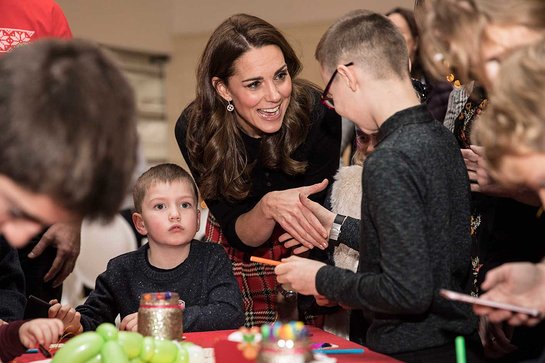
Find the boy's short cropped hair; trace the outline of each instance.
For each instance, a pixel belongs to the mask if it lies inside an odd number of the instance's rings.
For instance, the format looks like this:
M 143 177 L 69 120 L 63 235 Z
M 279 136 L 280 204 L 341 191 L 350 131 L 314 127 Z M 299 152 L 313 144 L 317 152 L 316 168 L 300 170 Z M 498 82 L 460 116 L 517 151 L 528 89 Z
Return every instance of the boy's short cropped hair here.
M 409 58 L 404 38 L 394 24 L 386 17 L 380 14 L 365 10 L 355 10 L 347 14 L 338 20 L 328 29 L 319 42 L 315 53 L 315 57 L 323 68 L 332 71 L 340 64 L 351 62 L 361 67 L 378 79 L 389 78 L 396 75 L 403 79 L 409 76 Z
M 98 218 L 110 218 L 117 212 L 130 182 L 135 164 L 137 139 L 134 96 L 131 87 L 117 66 L 97 46 L 82 40 L 60 40 L 46 39 L 17 48 L 0 59 L 0 174 L 9 178 L 26 190 L 52 198 L 61 206 L 81 217 Z
M 170 163 L 164 163 L 152 167 L 142 174 L 137 180 L 133 189 L 133 199 L 136 213 L 142 213 L 142 202 L 147 192 L 152 185 L 156 183 L 171 183 L 177 181 L 186 181 L 191 187 L 196 207 L 198 200 L 198 189 L 192 177 L 188 172 L 178 165 Z

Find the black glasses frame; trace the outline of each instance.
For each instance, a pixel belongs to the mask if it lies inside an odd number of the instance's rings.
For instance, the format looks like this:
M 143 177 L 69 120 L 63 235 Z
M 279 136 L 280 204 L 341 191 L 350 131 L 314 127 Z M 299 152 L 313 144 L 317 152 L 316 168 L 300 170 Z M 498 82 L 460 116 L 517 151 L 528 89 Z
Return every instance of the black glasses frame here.
M 322 104 L 330 109 L 334 109 L 335 107 L 332 98 L 328 96 L 329 92 L 329 90 L 338 72 L 338 69 L 335 69 L 321 96 L 320 100 Z M 351 62 L 343 65 L 346 67 L 351 66 L 355 63 Z

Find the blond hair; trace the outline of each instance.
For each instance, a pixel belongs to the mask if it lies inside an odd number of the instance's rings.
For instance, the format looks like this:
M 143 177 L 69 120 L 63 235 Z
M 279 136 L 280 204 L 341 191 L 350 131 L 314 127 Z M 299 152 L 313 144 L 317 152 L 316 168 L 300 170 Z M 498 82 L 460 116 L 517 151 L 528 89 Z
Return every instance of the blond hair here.
M 197 208 L 198 194 L 197 186 L 189 173 L 181 167 L 175 164 L 169 163 L 164 163 L 152 167 L 142 174 L 137 180 L 133 188 L 133 199 L 136 212 L 141 213 L 142 211 L 142 203 L 145 196 L 151 186 L 157 183 L 171 183 L 177 181 L 184 181 L 188 183 L 191 189 L 195 201 L 195 205 Z
M 545 0 L 526 0 L 522 1 L 510 0 L 428 0 L 425 9 L 426 13 L 424 25 L 425 30 L 422 42 L 425 66 L 436 77 L 442 78 L 453 70 L 457 77 L 465 81 L 483 74 L 480 56 L 480 50 L 483 39 L 485 26 L 489 24 L 504 25 L 521 25 L 540 32 L 545 30 Z M 477 65 L 476 74 L 472 74 L 471 65 Z
M 534 44 L 523 48 L 515 52 L 504 61 L 495 83 L 493 92 L 490 96 L 490 106 L 480 119 L 472 133 L 472 142 L 485 147 L 485 154 L 490 170 L 494 174 L 499 169 L 503 156 L 507 154 L 521 155 L 530 152 L 545 153 L 545 89 L 545 39 Z
M 323 68 L 332 71 L 341 63 L 352 62 L 364 68 L 378 79 L 396 76 L 402 79 L 409 77 L 409 60 L 404 38 L 392 22 L 386 16 L 365 10 L 355 10 L 347 14 L 338 20 L 328 29 L 319 42 L 315 54 L 316 58 Z

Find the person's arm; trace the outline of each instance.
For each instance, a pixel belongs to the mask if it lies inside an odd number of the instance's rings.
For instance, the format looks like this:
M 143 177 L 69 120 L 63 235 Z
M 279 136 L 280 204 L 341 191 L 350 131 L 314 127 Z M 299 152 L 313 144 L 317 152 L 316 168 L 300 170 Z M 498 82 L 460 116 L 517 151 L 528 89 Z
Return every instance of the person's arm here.
M 210 253 L 205 262 L 208 264 L 206 276 L 202 278 L 205 282 L 207 290 L 207 295 L 205 303 L 200 305 L 186 307 L 183 318 L 184 322 L 184 331 L 202 331 L 232 329 L 237 329 L 244 324 L 244 315 L 242 298 L 239 287 L 234 277 L 231 264 L 225 252 L 221 246 L 212 244 L 210 247 Z
M 29 254 L 28 258 L 34 258 L 42 254 L 48 246 L 55 246 L 57 252 L 51 267 L 44 277 L 44 281 L 48 281 L 53 280 L 53 287 L 59 287 L 73 270 L 78 256 L 80 252 L 81 234 L 81 221 L 71 223 L 57 223 L 48 228 L 46 232 L 41 237 L 39 241 Z
M 301 160 L 308 160 L 308 168 L 304 175 L 298 179 L 301 187 L 274 191 L 261 196 L 249 197 L 244 200 L 235 202 L 228 202 L 224 200 L 205 200 L 212 214 L 222 227 L 222 231 L 231 245 L 241 250 L 250 251 L 255 247 L 260 246 L 268 240 L 277 224 L 300 239 L 310 248 L 314 246 L 327 246 L 327 234 L 316 218 L 302 206 L 298 198 L 299 194 L 310 195 L 313 200 L 322 203 L 325 197 L 325 184 L 319 184 L 325 179 L 331 180 L 339 165 L 341 127 L 340 116 L 319 104 L 313 114 L 311 127 L 306 141 L 297 151 L 297 157 Z M 192 165 L 185 142 L 187 130 L 187 120 L 183 113 L 177 123 L 175 132 L 179 147 L 186 162 L 198 183 L 199 177 Z
M 21 326 L 26 322 L 19 319 L 19 321 L 14 321 L 8 324 L 0 324 L 0 362 L 8 362 L 25 352 L 27 348 L 21 343 L 19 336 L 19 330 Z
M 363 206 L 372 211 L 373 221 L 365 221 L 379 230 L 380 242 L 372 241 L 381 250 L 372 252 L 380 254 L 381 271 L 357 273 L 328 266 L 320 268 L 316 277 L 316 287 L 318 293 L 328 298 L 353 307 L 362 307 L 373 311 L 394 314 L 416 314 L 428 310 L 433 297 L 433 277 L 430 272 L 431 258 L 428 247 L 427 235 L 423 222 L 426 218 L 425 207 L 422 202 L 420 193 L 414 182 L 418 177 L 403 157 L 387 150 L 376 151 L 367 159 L 363 183 L 367 197 Z M 381 153 L 379 166 L 371 167 L 377 156 Z
M 49 36 L 56 37 L 64 39 L 72 39 L 72 33 L 69 25 L 65 15 L 61 7 L 57 3 L 53 3 L 53 7 L 51 10 L 51 27 Z
M 340 228 L 340 233 L 336 242 L 337 245 L 342 243 L 359 252 L 360 228 L 360 220 L 352 217 L 346 216 Z M 316 202 L 314 202 L 303 196 L 300 196 L 302 204 L 316 216 L 326 231 L 329 237 L 331 234 L 331 229 L 334 221 L 337 215 Z M 301 244 L 300 240 L 287 233 L 279 237 L 279 242 L 285 242 L 285 248 L 291 248 L 295 247 L 293 251 L 296 254 L 300 254 L 309 251 L 307 247 Z M 330 239 L 327 243 L 331 243 Z
M 10 246 L 4 238 L 0 235 L 0 319 L 7 321 L 11 321 L 18 320 L 23 318 L 26 299 L 24 291 L 25 291 L 24 275 L 20 265 L 18 255 L 16 250 Z
M 84 331 L 91 331 L 96 329 L 100 324 L 105 322 L 114 323 L 118 314 L 117 307 L 114 296 L 115 292 L 115 286 L 112 282 L 111 279 L 115 278 L 112 272 L 112 261 L 110 261 L 106 271 L 97 277 L 94 290 L 90 294 L 84 304 L 77 307 L 75 310 L 81 314 L 80 321 Z

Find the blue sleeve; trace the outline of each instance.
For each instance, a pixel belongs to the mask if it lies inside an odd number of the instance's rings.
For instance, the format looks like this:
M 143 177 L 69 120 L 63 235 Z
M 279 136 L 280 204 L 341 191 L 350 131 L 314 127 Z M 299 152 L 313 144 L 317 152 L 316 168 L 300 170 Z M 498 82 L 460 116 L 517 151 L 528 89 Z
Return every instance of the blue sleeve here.
M 91 292 L 83 305 L 76 307 L 76 311 L 80 312 L 81 316 L 81 322 L 84 331 L 94 331 L 101 323 L 108 322 L 114 324 L 117 316 L 120 313 L 117 311 L 113 286 L 110 282 L 113 274 L 111 272 L 112 264 L 110 261 L 106 270 L 96 278 L 95 289 Z

